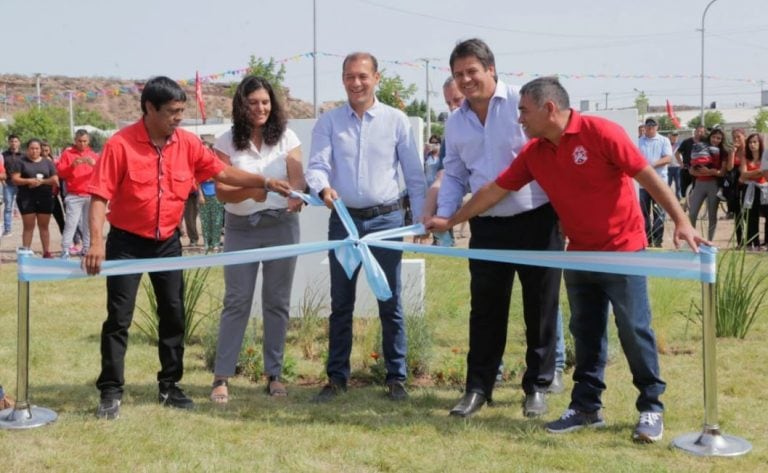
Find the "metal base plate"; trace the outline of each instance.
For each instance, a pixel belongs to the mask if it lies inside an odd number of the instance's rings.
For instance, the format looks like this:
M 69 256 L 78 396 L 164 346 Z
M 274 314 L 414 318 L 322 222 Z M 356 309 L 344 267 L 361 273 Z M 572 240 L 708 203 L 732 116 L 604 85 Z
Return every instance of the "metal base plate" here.
M 0 429 L 26 429 L 38 427 L 54 422 L 58 417 L 57 413 L 49 409 L 35 406 L 26 408 L 14 409 L 6 409 L 0 412 Z
M 751 451 L 752 445 L 746 440 L 733 436 L 710 433 L 706 432 L 700 433 L 690 433 L 679 436 L 673 440 L 672 445 L 689 453 L 699 456 L 717 456 L 730 457 L 743 455 Z

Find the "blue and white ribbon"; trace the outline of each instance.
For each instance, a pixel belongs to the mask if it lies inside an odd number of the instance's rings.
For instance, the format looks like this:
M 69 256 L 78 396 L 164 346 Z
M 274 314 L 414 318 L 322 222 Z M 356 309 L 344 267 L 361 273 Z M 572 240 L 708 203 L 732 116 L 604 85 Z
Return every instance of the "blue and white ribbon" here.
M 332 250 L 350 279 L 361 263 L 371 289 L 379 300 L 387 300 L 393 296 L 382 269 L 370 251 L 370 247 L 482 260 L 576 270 L 697 280 L 714 284 L 716 277 L 716 248 L 701 246 L 698 254 L 688 251 L 662 252 L 568 252 L 466 249 L 419 245 L 389 239 L 424 234 L 425 230 L 422 224 L 371 233 L 361 238 L 347 209 L 340 200 L 334 200 L 334 207 L 348 233 L 348 237 L 344 240 L 304 243 L 208 255 L 162 258 L 104 261 L 100 276 L 107 276 L 219 266 L 271 260 L 324 251 Z M 79 261 L 35 258 L 28 252 L 20 252 L 18 262 L 18 279 L 23 282 L 60 280 L 87 277 Z M 325 205 L 316 197 L 294 192 L 293 197 L 301 198 L 310 205 Z

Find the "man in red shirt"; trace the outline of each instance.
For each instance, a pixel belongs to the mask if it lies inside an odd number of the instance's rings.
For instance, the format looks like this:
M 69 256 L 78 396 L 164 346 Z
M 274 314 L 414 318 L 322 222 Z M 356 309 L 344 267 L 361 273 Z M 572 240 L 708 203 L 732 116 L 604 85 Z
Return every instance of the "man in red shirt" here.
M 83 265 L 88 274 L 98 274 L 104 260 L 181 256 L 181 245 L 177 228 L 181 220 L 185 202 L 195 181 L 202 182 L 211 178 L 230 185 L 253 188 L 253 199 L 264 201 L 268 190 L 286 195 L 292 190 L 287 182 L 270 179 L 227 166 L 193 134 L 177 128 L 181 121 L 187 95 L 177 83 L 166 77 L 155 77 L 146 83 L 141 96 L 142 119 L 118 132 L 106 143 L 101 157 L 95 167 L 88 190 L 92 198 L 89 215 L 91 246 L 83 261 Z M 137 291 L 142 274 L 107 277 L 107 305 L 108 315 L 101 332 L 101 373 L 96 383 L 101 395 L 96 417 L 110 419 L 118 418 L 124 383 L 124 360 Z M 194 404 L 177 385 L 183 373 L 184 334 L 185 326 L 182 270 L 149 273 L 157 301 L 159 324 L 159 342 L 158 351 L 161 367 L 158 376 L 160 404 L 189 410 Z M 111 226 L 105 247 L 103 236 L 105 215 Z
M 90 234 L 87 223 L 87 217 L 91 199 L 88 188 L 94 167 L 99 157 L 89 146 L 90 138 L 87 130 L 81 129 L 75 133 L 75 144 L 68 148 L 62 153 L 56 166 L 59 177 L 65 184 L 66 188 L 65 205 L 66 212 L 64 229 L 62 233 L 62 258 L 68 258 L 76 231 L 80 229 L 82 241 L 82 254 L 86 254 L 90 244 Z
M 647 243 L 642 216 L 632 180 L 637 180 L 667 212 L 675 223 L 674 244 L 684 239 L 695 252 L 699 243 L 706 243 L 692 227 L 671 191 L 647 162 L 622 128 L 603 118 L 582 116 L 570 108 L 568 94 L 555 77 L 536 78 L 520 90 L 519 121 L 531 139 L 512 163 L 496 180 L 483 187 L 450 219 L 433 218 L 428 226 L 438 230 L 449 228 L 490 208 L 510 193 L 535 179 L 548 195 L 569 241 L 568 251 L 643 251 Z M 586 427 L 601 427 L 605 425 L 601 410 L 601 395 L 604 388 L 604 371 L 607 360 L 607 326 L 609 301 L 613 307 L 620 340 L 633 376 L 633 382 L 640 392 L 636 404 L 640 417 L 633 434 L 635 441 L 652 442 L 661 439 L 663 432 L 663 405 L 659 398 L 665 389 L 665 382 L 660 378 L 655 336 L 651 328 L 651 314 L 645 277 L 584 271 L 565 270 L 564 275 L 571 311 L 570 327 L 574 337 L 576 365 L 570 406 L 558 420 L 546 424 L 547 431 L 563 433 Z

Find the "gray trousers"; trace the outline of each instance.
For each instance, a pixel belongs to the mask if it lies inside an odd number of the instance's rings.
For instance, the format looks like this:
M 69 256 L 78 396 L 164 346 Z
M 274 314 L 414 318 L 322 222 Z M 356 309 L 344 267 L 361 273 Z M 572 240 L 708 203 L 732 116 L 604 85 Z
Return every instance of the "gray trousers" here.
M 216 376 L 228 377 L 233 376 L 249 319 L 260 262 L 230 265 L 224 268 L 225 284 L 224 306 L 221 315 L 214 372 Z M 288 325 L 291 294 L 296 257 L 263 262 L 262 302 L 263 316 L 263 356 L 265 373 L 269 376 L 281 376 L 286 333 Z M 225 219 L 225 235 L 224 248 L 226 252 L 299 243 L 299 225 L 298 214 L 281 211 L 264 211 L 248 216 L 239 216 L 227 213 Z
M 719 202 L 717 195 L 718 188 L 716 180 L 706 181 L 696 180 L 689 198 L 689 217 L 692 225 L 695 227 L 697 218 L 701 207 L 705 200 L 707 204 L 708 228 L 708 240 L 712 241 L 714 237 L 717 224 L 717 213 Z
M 90 195 L 84 196 L 76 195 L 71 193 L 66 195 L 64 200 L 65 208 L 65 224 L 62 236 L 62 252 L 68 252 L 73 243 L 74 235 L 79 227 L 82 237 L 82 249 L 85 253 L 90 247 L 89 214 L 90 202 L 91 200 Z

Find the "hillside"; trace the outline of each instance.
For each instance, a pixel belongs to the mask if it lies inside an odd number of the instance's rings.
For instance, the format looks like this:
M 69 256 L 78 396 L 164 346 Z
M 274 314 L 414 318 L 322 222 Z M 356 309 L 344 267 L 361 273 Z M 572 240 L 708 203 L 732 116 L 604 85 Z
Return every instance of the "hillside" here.
M 75 106 L 97 111 L 110 121 L 116 124 L 134 121 L 140 114 L 139 98 L 142 82 L 115 78 L 87 77 L 43 76 L 40 80 L 42 104 L 68 108 L 68 93 L 72 91 Z M 16 113 L 36 105 L 36 77 L 11 74 L 0 74 L 0 100 L 2 104 L 0 118 L 10 118 Z M 231 116 L 231 98 L 228 93 L 230 84 L 214 83 L 203 83 L 203 92 L 207 114 L 210 121 L 218 117 L 228 118 Z M 312 116 L 313 110 L 312 104 L 291 97 L 288 90 L 288 112 L 290 118 L 307 118 Z M 197 105 L 194 99 L 194 83 L 182 85 L 188 96 L 187 110 L 184 118 L 196 118 Z

